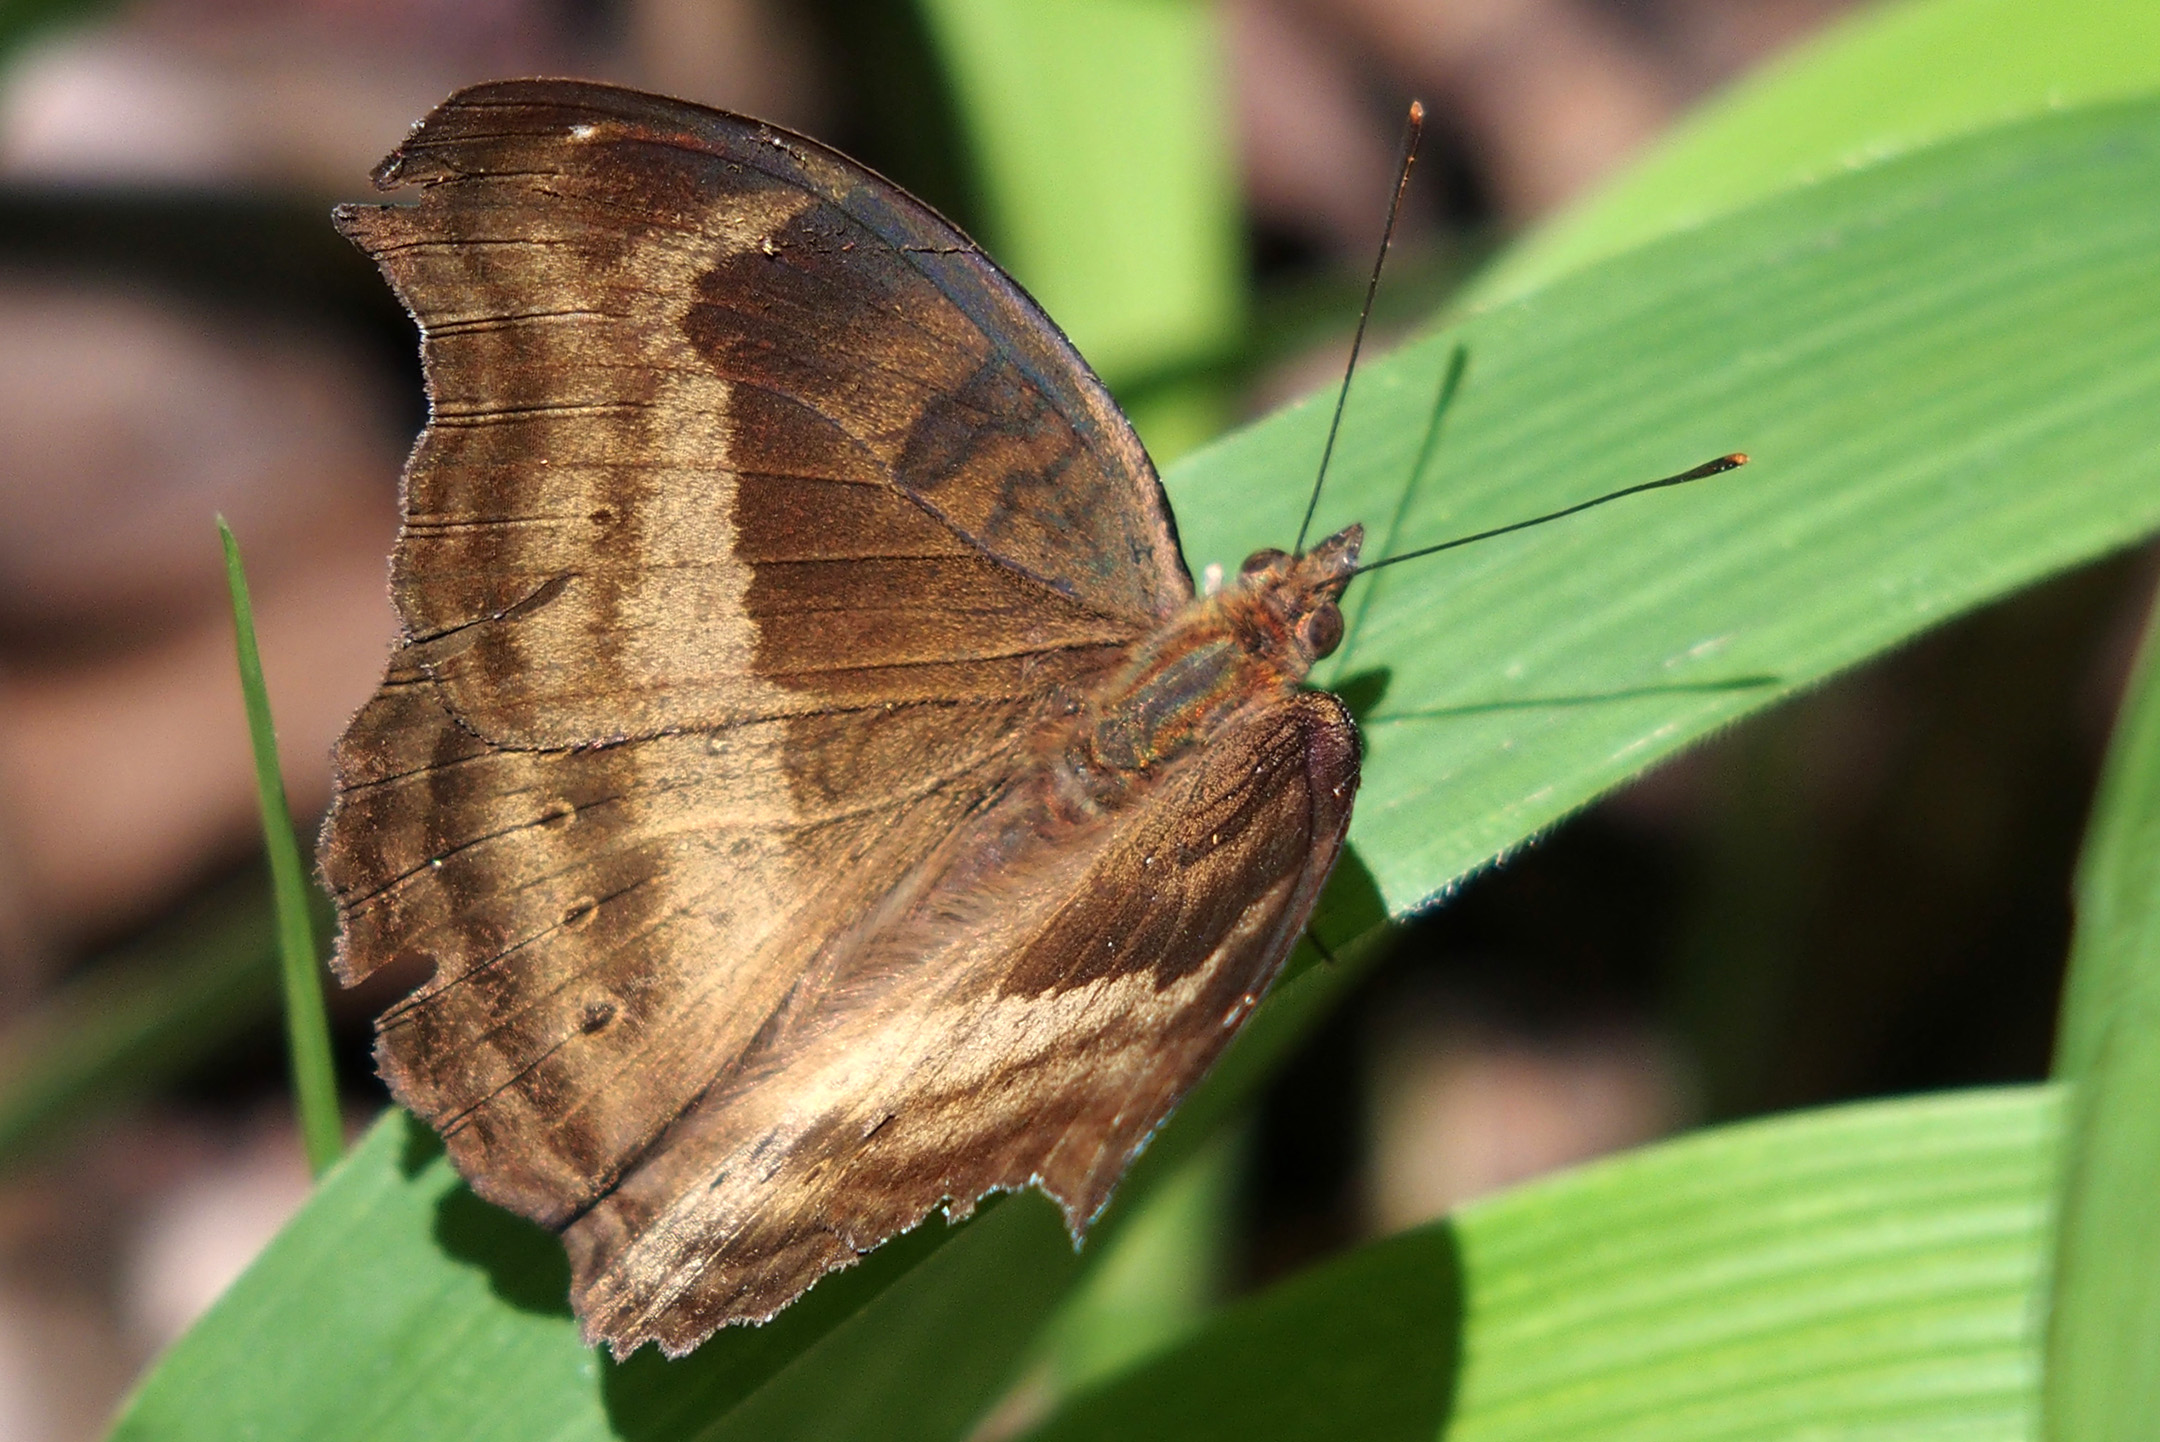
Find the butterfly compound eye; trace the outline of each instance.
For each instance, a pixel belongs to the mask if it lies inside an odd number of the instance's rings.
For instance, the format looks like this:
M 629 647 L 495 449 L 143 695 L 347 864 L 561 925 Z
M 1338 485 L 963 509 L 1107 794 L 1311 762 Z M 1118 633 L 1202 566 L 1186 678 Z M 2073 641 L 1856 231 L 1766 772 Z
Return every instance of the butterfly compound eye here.
M 1266 548 L 1254 552 L 1245 559 L 1240 568 L 1240 576 L 1249 576 L 1274 568 L 1287 557 L 1287 553 L 1279 549 Z
M 1310 656 L 1316 659 L 1331 655 L 1341 642 L 1344 632 L 1344 621 L 1338 606 L 1332 602 L 1325 602 L 1302 618 L 1298 624 L 1299 641 Z

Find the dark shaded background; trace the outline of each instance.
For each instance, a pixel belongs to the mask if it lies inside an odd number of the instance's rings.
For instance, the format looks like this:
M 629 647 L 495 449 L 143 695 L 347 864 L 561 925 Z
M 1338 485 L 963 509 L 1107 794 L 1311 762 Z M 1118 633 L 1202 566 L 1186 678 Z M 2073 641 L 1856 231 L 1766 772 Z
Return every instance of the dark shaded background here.
M 376 682 L 393 627 L 384 584 L 398 466 L 421 413 L 410 326 L 325 218 L 419 114 L 459 83 L 514 73 L 591 73 L 764 115 L 834 140 L 967 220 L 970 172 L 922 29 L 900 0 L 153 0 L 8 10 L 0 36 L 0 554 L 0 1089 L 56 1034 L 165 978 L 218 977 L 155 1004 L 191 1018 L 187 1044 L 151 1047 L 131 1075 L 163 1079 L 119 1105 L 63 1112 L 42 1137 L 0 1138 L 0 1437 L 92 1437 L 130 1375 L 230 1278 L 305 1193 L 266 970 L 205 971 L 205 937 L 259 945 L 258 834 L 210 515 L 222 509 L 247 545 L 295 810 L 320 811 L 329 742 Z M 2043 1074 L 2068 926 L 2068 874 L 2113 705 L 2153 575 L 2145 555 L 2071 574 L 1955 625 L 1667 765 L 1472 884 L 1426 921 L 1277 1083 L 1252 1130 L 1229 1285 L 1246 1285 L 1506 1182 L 1702 1120 L 1839 1099 Z M 1256 323 L 1236 376 L 1255 411 L 1338 365 L 1389 186 L 1402 103 L 1418 93 L 1435 117 L 1401 284 L 1428 288 L 1615 168 L 1695 99 L 1831 18 L 1842 0 L 1234 0 L 1219 5 L 1249 217 Z M 354 1123 L 381 1105 L 364 1054 L 379 996 L 335 999 Z M 1324 345 L 1303 344 L 1316 303 L 1331 316 Z

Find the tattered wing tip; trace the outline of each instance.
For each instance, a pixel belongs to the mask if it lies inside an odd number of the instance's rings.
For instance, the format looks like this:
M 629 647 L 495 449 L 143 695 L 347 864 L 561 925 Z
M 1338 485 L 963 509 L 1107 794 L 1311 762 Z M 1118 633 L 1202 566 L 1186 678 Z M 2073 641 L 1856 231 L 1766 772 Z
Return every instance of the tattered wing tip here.
M 348 919 L 343 903 L 334 900 L 335 918 L 332 949 L 327 964 L 333 976 L 342 988 L 350 989 L 363 983 L 381 965 L 363 967 L 355 958 Z
M 438 137 L 437 132 L 458 127 L 461 122 L 457 112 L 485 102 L 492 92 L 526 88 L 546 83 L 528 80 L 497 80 L 471 85 L 454 92 L 412 124 L 406 136 L 370 173 L 371 184 L 378 190 L 389 191 L 411 183 L 425 183 L 432 176 L 406 173 L 419 151 Z M 341 207 L 340 211 L 378 207 Z
M 455 172 L 441 165 L 437 152 L 473 138 L 474 113 L 516 107 L 542 107 L 551 111 L 591 103 L 592 96 L 609 95 L 643 101 L 651 98 L 597 82 L 545 77 L 527 77 L 484 81 L 455 91 L 414 123 L 403 141 L 372 170 L 370 178 L 376 189 L 388 191 L 403 186 L 456 178 Z M 556 123 L 552 116 L 543 131 Z
M 399 238 L 389 228 L 401 224 L 412 208 L 408 205 L 349 203 L 339 205 L 332 210 L 333 227 L 345 238 L 380 263 L 380 253 Z
M 336 824 L 341 797 L 340 779 L 334 775 L 332 800 L 317 832 L 315 854 L 311 870 L 314 881 L 332 903 L 334 918 L 332 951 L 327 964 L 341 986 L 351 988 L 362 976 L 354 972 L 348 950 L 349 936 L 346 909 L 339 886 L 331 877 L 343 848 Z
M 1069 1200 L 1062 1189 L 1043 1176 L 1035 1175 L 1022 1187 L 993 1189 L 1015 1193 L 1031 1188 L 1039 1192 L 1056 1207 L 1076 1252 L 1084 1246 L 1088 1232 L 1109 1204 L 1112 1195 L 1106 1191 L 1088 1206 L 1086 1187 L 1074 1189 L 1081 1200 Z

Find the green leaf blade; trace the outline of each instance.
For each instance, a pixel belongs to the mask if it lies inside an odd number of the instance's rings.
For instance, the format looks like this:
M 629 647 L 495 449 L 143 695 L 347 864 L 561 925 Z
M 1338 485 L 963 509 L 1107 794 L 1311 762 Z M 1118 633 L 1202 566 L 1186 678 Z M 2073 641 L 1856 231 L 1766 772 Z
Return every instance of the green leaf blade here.
M 473 1200 L 423 1128 L 401 1112 L 391 1112 L 323 1180 L 303 1212 L 141 1386 L 113 1430 L 115 1442 L 183 1437 L 578 1436 L 569 1423 L 590 1412 L 599 1362 L 580 1346 L 557 1285 L 552 1311 L 538 1297 L 547 1284 L 567 1279 L 559 1244 L 537 1229 L 497 1212 L 498 1225 L 521 1233 L 495 1242 L 486 1268 L 452 1250 L 469 1232 Z
M 143 1383 L 114 1430 L 114 1440 L 302 1436 L 316 1442 L 374 1439 L 659 1439 L 857 1435 L 901 1439 L 946 1437 L 983 1407 L 1071 1283 L 1078 1263 L 1055 1209 L 1038 1196 L 1006 1199 L 961 1232 L 934 1219 L 821 1285 L 766 1327 L 727 1329 L 686 1360 L 671 1363 L 649 1349 L 620 1366 L 581 1344 L 567 1301 L 568 1267 L 558 1237 L 473 1197 L 423 1124 L 392 1110 L 323 1181 L 308 1206 Z
M 1366 719 L 1366 780 L 1351 834 L 1397 915 L 1685 743 L 1970 607 L 2160 527 L 2160 443 L 2145 420 L 2160 401 L 2159 214 L 2126 201 L 2160 186 L 2160 108 L 2136 104 L 2023 122 L 1799 193 L 1602 265 L 1376 362 L 1360 375 L 1321 528 L 1396 511 L 1453 345 L 1470 355 L 1437 455 L 1406 509 L 1402 549 L 1529 516 L 1736 449 L 1756 459 L 1744 470 L 1375 575 L 1360 635 L 1321 682 L 1386 668 L 1386 691 Z M 1309 459 L 1319 454 L 1326 409 L 1314 400 L 1196 455 L 1168 476 L 1193 562 L 1227 562 L 1294 532 Z
M 1716 1130 L 1575 1171 L 1468 1208 L 1451 1221 L 1370 1246 L 1232 1309 L 1192 1343 L 1074 1404 L 1035 1435 L 1035 1442 L 1121 1437 L 1444 1437 L 1450 1442 L 1727 1442 L 1809 1438 L 2017 1440 L 2031 1436 L 2037 1377 L 2033 1306 L 2042 1275 L 2059 1108 L 2048 1089 L 2021 1088 L 1840 1108 Z M 1360 1316 L 1368 1325 L 1313 1328 L 1315 1318 Z M 1386 1379 L 1352 1387 L 1378 1358 Z M 1333 1403 L 1321 1418 L 1309 1409 L 1316 1395 Z
M 2160 1409 L 2160 613 L 2155 613 L 2126 693 L 2081 860 L 2077 888 L 2077 922 L 2055 1068 L 2071 1089 L 2070 1125 L 2061 1193 L 2047 1356 L 2046 1435 L 2068 1442 L 2127 1442 L 2147 1435 Z
M 1669 1437 L 1695 1440 L 1802 1435 L 1815 1428 L 1843 1437 L 1930 1435 L 2027 1435 L 2036 1376 L 2030 1306 L 2042 1267 L 2056 1110 L 2046 1093 L 2015 1089 L 1843 1108 L 1717 1130 L 1643 1151 L 1465 1210 L 1459 1224 L 1469 1291 L 1463 1384 L 1449 1439 Z

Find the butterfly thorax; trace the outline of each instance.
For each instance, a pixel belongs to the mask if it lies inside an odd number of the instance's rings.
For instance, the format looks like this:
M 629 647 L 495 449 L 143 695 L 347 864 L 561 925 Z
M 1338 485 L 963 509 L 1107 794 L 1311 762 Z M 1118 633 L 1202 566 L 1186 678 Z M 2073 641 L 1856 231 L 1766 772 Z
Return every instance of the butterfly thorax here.
M 1079 766 L 1106 779 L 1150 771 L 1206 743 L 1241 708 L 1298 687 L 1317 660 L 1333 652 L 1344 630 L 1337 603 L 1356 563 L 1363 528 L 1353 525 L 1298 557 L 1273 549 L 1253 553 L 1229 586 L 1194 601 L 1158 631 L 1140 641 L 1085 708 L 1081 734 L 1069 754 Z

